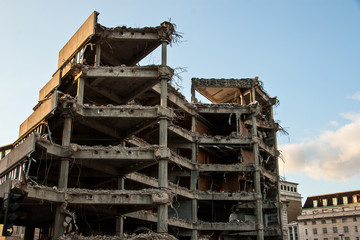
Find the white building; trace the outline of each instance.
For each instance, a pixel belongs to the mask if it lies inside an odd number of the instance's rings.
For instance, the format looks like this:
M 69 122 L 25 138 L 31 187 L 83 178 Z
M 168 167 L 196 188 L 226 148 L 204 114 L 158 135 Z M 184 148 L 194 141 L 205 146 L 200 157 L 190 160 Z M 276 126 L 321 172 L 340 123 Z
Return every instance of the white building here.
M 296 183 L 285 181 L 280 181 L 280 194 L 282 206 L 282 211 L 283 233 L 283 240 L 298 240 L 298 229 L 296 221 L 298 216 L 301 214 L 302 205 L 301 204 L 301 194 L 298 193 L 298 183 Z
M 322 195 L 308 197 L 303 207 L 302 213 L 298 217 L 299 239 L 304 240 L 359 240 L 360 236 L 359 230 L 360 226 L 360 190 L 354 191 L 337 193 Z

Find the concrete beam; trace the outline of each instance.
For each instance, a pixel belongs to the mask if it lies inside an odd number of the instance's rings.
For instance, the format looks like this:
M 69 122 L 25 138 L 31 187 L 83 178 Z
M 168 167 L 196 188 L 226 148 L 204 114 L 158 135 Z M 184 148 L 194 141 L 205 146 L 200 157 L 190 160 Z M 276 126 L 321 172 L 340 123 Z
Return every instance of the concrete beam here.
M 191 132 L 185 129 L 179 127 L 175 125 L 170 125 L 172 126 L 168 126 L 168 130 L 185 139 L 190 142 L 193 142 L 194 141 L 194 137 L 192 136 Z
M 210 201 L 215 200 L 232 201 L 230 200 L 243 201 L 253 201 L 259 198 L 260 197 L 259 195 L 255 193 L 245 192 L 230 193 L 210 192 L 198 192 L 197 195 L 197 199 L 200 200 L 206 200 Z
M 135 136 L 132 136 L 125 139 L 125 141 L 129 143 L 138 147 L 151 147 L 152 145 L 148 143 L 144 140 L 141 138 L 139 138 Z
M 249 114 L 253 112 L 253 106 L 251 105 L 245 105 L 247 106 L 236 104 L 193 104 L 193 105 L 196 109 L 197 113 L 202 114 L 229 114 L 233 113 L 233 114 L 237 113 L 244 114 Z
M 115 138 L 118 139 L 122 138 L 122 135 L 121 135 L 112 128 L 107 126 L 103 125 L 97 121 L 87 118 L 86 119 L 80 117 L 76 119 L 82 124 L 89 127 L 90 128 L 94 129 L 107 135 Z
M 113 101 L 118 104 L 122 104 L 125 103 L 125 100 L 114 93 L 109 89 L 105 87 L 101 86 L 96 86 L 86 83 L 85 82 L 85 86 L 100 94 L 105 97 Z
M 242 88 L 250 88 L 255 80 L 251 78 L 235 79 L 210 79 L 196 78 L 192 78 L 191 80 L 192 84 L 195 88 L 200 87 L 216 87 L 227 88 L 231 87 Z
M 64 158 L 86 159 L 93 160 L 100 159 L 129 160 L 151 160 L 169 158 L 171 154 L 169 148 L 154 147 L 142 148 L 134 147 L 123 147 L 115 146 L 113 147 L 83 146 L 72 144 L 68 147 L 61 146 L 56 144 L 52 144 L 49 142 L 41 141 L 37 141 L 38 145 L 46 149 L 46 153 L 59 157 Z
M 90 78 L 114 78 L 125 79 L 130 78 L 134 80 L 141 78 L 149 80 L 152 79 L 159 79 L 160 76 L 166 76 L 171 78 L 173 74 L 173 70 L 169 67 L 165 66 L 155 66 L 128 67 L 124 66 L 104 67 L 97 67 L 85 65 L 78 65 L 81 69 L 81 77 Z
M 192 107 L 186 100 L 186 99 L 181 97 L 177 95 L 172 91 L 168 91 L 168 100 L 189 114 L 192 114 Z M 159 94 L 161 94 L 161 88 L 160 84 L 156 84 L 156 85 L 152 87 L 153 91 L 154 91 Z
M 202 222 L 197 224 L 196 229 L 200 230 L 219 231 L 255 231 L 256 229 L 256 224 L 253 222 L 206 222 Z
M 195 169 L 195 165 L 190 160 L 180 156 L 173 152 L 171 152 L 171 157 L 170 155 L 169 161 L 175 163 L 175 164 L 180 166 L 191 170 Z
M 172 195 L 164 191 L 156 189 L 145 189 L 137 191 L 135 190 L 99 190 L 77 189 L 69 189 L 55 190 L 49 187 L 28 185 L 24 191 L 27 193 L 27 199 L 29 199 L 53 202 L 66 202 L 69 204 L 75 204 L 108 205 L 154 205 L 168 203 L 172 203 Z M 21 189 L 21 183 L 18 181 L 14 181 L 13 185 L 13 189 Z
M 131 28 L 130 30 L 124 31 L 106 31 L 106 37 L 110 39 L 123 40 L 125 41 L 132 40 L 130 41 L 134 40 L 147 41 L 151 40 L 153 41 L 160 41 L 160 37 L 159 36 L 157 33 L 153 32 L 147 32 L 143 31 L 141 32 L 131 31 Z M 160 46 L 160 42 L 159 42 L 159 44 Z
M 135 172 L 125 175 L 126 178 L 136 182 L 138 182 L 151 187 L 158 187 L 158 183 L 157 179 Z M 170 183 L 169 182 L 169 187 L 170 191 L 176 195 L 178 195 L 192 199 L 196 198 L 196 194 L 193 192 L 192 192 L 185 188 L 177 186 L 177 185 Z
M 258 128 L 269 129 L 275 129 L 277 128 L 277 124 L 273 121 L 266 122 L 264 121 L 257 120 L 256 123 Z M 250 119 L 243 122 L 247 125 L 252 125 L 252 123 L 251 119 Z
M 203 222 L 194 224 L 188 221 L 174 218 L 168 218 L 168 224 L 172 226 L 181 228 L 190 229 L 204 230 L 215 231 L 256 231 L 256 224 L 252 222 Z M 128 213 L 124 215 L 131 218 L 138 219 L 151 222 L 157 222 L 157 217 L 155 214 L 143 211 L 136 211 L 138 212 Z
M 153 213 L 151 213 L 144 211 L 136 211 L 138 212 L 128 213 L 124 215 L 131 218 L 133 218 L 138 219 L 150 222 L 157 222 L 157 215 Z M 175 218 L 168 218 L 168 224 L 175 227 L 190 229 L 194 229 L 195 228 L 194 224 L 188 221 Z
M 266 152 L 267 153 L 274 157 L 275 155 L 276 157 L 276 152 L 274 147 L 270 147 L 266 145 L 263 141 L 259 141 L 258 143 L 259 145 L 259 149 Z
M 242 202 L 242 203 L 237 205 L 237 209 L 247 209 L 256 208 L 256 203 L 254 202 Z M 276 209 L 278 205 L 277 204 L 276 202 L 263 201 L 263 209 Z
M 198 142 L 199 144 L 210 145 L 224 144 L 233 145 L 233 144 L 240 145 L 250 144 L 253 142 L 251 137 L 247 137 L 225 136 L 204 136 L 200 135 L 199 137 L 198 135 Z
M 254 171 L 254 167 L 253 165 L 249 165 L 241 164 L 237 163 L 239 164 L 198 164 L 196 165 L 196 169 L 200 172 L 241 172 L 245 171 L 247 172 Z
M 277 177 L 276 173 L 273 173 L 267 170 L 263 167 L 261 165 L 260 169 L 260 173 L 271 181 L 275 183 L 276 183 L 278 178 Z

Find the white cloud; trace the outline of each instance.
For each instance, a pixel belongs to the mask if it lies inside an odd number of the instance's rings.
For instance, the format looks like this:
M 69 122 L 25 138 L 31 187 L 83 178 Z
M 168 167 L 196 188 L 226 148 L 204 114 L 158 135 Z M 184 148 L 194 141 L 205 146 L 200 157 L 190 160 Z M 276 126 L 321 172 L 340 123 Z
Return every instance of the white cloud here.
M 360 101 L 360 91 L 358 92 L 356 92 L 353 96 L 352 94 L 351 99 L 357 100 Z
M 311 177 L 318 179 L 337 180 L 346 181 L 360 176 L 360 114 L 356 113 L 352 113 L 350 114 L 343 114 L 343 116 L 351 121 L 350 123 L 346 124 L 335 131 L 326 131 L 314 139 L 298 144 L 286 144 L 279 147 L 282 152 L 283 157 L 285 161 L 285 171 L 293 173 L 305 173 Z M 283 164 L 281 160 L 279 164 Z
M 340 126 L 338 125 L 340 124 L 336 121 L 330 121 L 329 124 L 330 125 L 334 127 Z

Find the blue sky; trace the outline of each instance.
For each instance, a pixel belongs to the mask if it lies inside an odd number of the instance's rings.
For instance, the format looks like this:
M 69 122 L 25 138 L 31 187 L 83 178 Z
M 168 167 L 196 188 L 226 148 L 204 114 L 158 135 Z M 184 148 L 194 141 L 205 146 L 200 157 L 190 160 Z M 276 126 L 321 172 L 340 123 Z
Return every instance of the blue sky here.
M 0 146 L 16 141 L 19 125 L 32 113 L 32 109 L 37 103 L 38 93 L 56 70 L 57 64 L 58 52 L 90 14 L 95 10 L 100 12 L 99 22 L 108 27 L 123 26 L 134 27 L 157 26 L 163 21 L 171 19 L 177 26 L 177 30 L 183 33 L 183 42 L 174 45 L 168 52 L 168 65 L 172 67 L 187 67 L 187 72 L 182 74 L 184 80 L 182 92 L 189 100 L 190 92 L 190 81 L 191 77 L 214 78 L 238 78 L 259 76 L 270 96 L 278 96 L 280 103 L 275 116 L 288 131 L 290 136 L 279 136 L 279 145 L 284 157 L 285 165 L 280 167 L 281 173 L 287 180 L 299 183 L 299 191 L 304 196 L 359 189 L 360 147 L 360 67 L 360 0 L 294 0 L 250 1 L 246 0 L 222 1 L 201 0 L 197 1 L 51 1 L 16 1 L 0 0 L 1 55 L 0 60 L 0 105 L 1 109 Z M 155 52 L 142 62 L 148 64 L 160 64 L 160 53 Z

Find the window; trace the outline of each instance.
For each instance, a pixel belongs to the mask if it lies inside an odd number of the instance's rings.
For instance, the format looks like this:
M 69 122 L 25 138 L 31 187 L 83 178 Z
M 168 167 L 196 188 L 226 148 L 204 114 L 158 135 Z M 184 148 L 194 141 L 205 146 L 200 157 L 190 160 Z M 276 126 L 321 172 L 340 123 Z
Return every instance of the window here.
M 322 202 L 323 202 L 323 206 L 327 206 L 327 199 L 323 199 Z
M 339 240 L 338 237 L 334 237 L 334 240 Z
M 348 227 L 346 226 L 344 226 L 344 233 L 348 233 L 349 231 Z
M 353 219 L 353 222 L 357 222 L 357 218 L 355 216 Z
M 338 233 L 337 227 L 333 227 L 333 233 Z
M 345 218 L 343 218 L 342 221 L 344 223 L 348 220 Z
M 323 240 L 328 240 L 328 238 L 324 238 Z
M 281 185 L 281 190 L 283 190 L 283 185 Z
M 317 228 L 313 228 L 313 234 L 316 235 L 317 233 Z
M 322 220 L 321 222 L 322 224 L 326 224 L 326 220 Z
M 305 229 L 305 235 L 308 235 L 308 229 Z
M 304 225 L 307 225 L 307 223 L 308 222 L 304 221 Z
M 350 237 L 345 237 L 345 240 L 350 240 Z
M 313 206 L 314 208 L 318 207 L 318 201 L 317 200 L 313 200 Z
M 356 237 L 356 240 L 359 240 L 359 237 Z
M 295 186 L 294 188 L 294 192 L 297 192 L 297 188 Z
M 358 232 L 358 227 L 357 226 L 353 227 L 355 228 L 355 232 Z
M 333 204 L 335 207 L 337 204 L 337 198 L 332 198 Z
M 343 204 L 348 204 L 348 197 L 344 196 L 343 199 Z
M 326 234 L 327 232 L 327 228 L 323 228 L 323 233 Z
M 336 219 L 332 219 L 332 223 L 336 223 Z
M 312 221 L 312 225 L 315 225 L 316 223 L 316 221 Z

